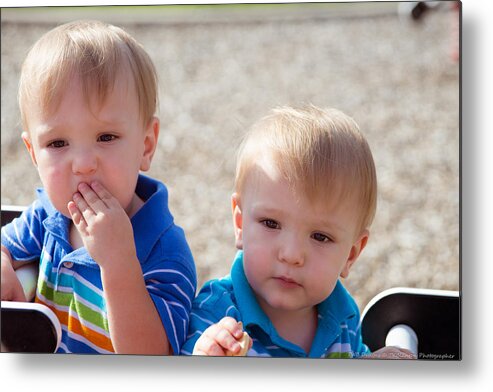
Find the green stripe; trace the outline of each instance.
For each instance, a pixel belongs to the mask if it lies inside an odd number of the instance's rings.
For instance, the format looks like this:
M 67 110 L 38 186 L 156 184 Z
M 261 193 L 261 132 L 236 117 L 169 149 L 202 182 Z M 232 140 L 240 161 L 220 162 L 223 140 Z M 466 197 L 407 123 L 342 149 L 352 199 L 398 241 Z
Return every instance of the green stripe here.
M 54 304 L 68 307 L 77 314 L 80 320 L 85 320 L 109 332 L 108 320 L 101 313 L 90 308 L 78 301 L 76 301 L 72 293 L 68 293 L 56 291 L 43 282 L 40 289 L 40 293 L 48 300 L 53 302 Z
M 348 359 L 352 358 L 352 354 L 349 352 L 334 352 L 327 354 L 325 358 L 332 359 Z

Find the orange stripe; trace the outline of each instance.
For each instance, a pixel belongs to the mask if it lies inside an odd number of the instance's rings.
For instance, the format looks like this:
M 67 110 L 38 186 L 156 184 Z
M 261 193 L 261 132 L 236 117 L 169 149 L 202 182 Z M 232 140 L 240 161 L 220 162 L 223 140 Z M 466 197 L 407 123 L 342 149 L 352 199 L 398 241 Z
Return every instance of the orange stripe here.
M 36 297 L 35 301 L 44 305 L 51 309 L 55 313 L 61 324 L 67 325 L 69 331 L 84 337 L 85 338 L 95 345 L 111 352 L 115 352 L 110 339 L 104 335 L 97 332 L 81 324 L 79 320 L 71 316 L 66 312 L 57 309 L 45 303 Z

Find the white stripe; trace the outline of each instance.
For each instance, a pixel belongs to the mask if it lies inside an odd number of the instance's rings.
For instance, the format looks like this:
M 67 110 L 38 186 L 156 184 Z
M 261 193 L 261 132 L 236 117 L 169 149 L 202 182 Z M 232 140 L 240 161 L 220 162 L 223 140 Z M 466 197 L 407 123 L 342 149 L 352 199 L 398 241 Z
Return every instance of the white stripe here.
M 29 253 L 22 242 L 20 238 L 20 235 L 18 231 L 17 225 L 18 221 L 16 219 L 14 222 L 13 220 L 13 225 L 14 229 L 18 242 L 17 242 L 18 244 L 23 250 L 26 254 L 30 254 Z
M 79 313 L 71 311 L 70 306 L 61 305 L 53 301 L 48 299 L 40 293 L 37 293 L 38 298 L 48 305 L 48 306 L 60 311 L 68 313 L 70 317 L 77 319 L 82 325 L 89 329 L 91 329 L 109 338 L 110 338 L 109 332 L 101 327 L 96 325 L 84 318 L 79 318 Z M 93 307 L 90 308 L 95 311 L 101 315 L 107 321 L 107 316 L 106 312 L 99 310 L 101 309 Z M 74 294 L 74 299 L 82 303 L 84 301 L 80 297 Z
M 11 244 L 13 246 L 23 252 L 27 254 L 28 256 L 26 257 L 29 257 L 29 255 L 27 251 L 24 247 L 19 246 L 14 239 L 13 239 L 4 231 L 3 235 Z
M 212 287 L 213 282 L 211 281 L 209 284 L 210 291 L 211 291 L 209 296 L 207 297 L 201 302 L 200 303 L 198 307 L 201 308 L 202 308 L 202 306 L 209 298 L 213 296 L 213 285 Z
M 38 278 L 38 282 L 41 281 L 49 288 L 52 289 L 54 289 L 54 285 L 48 278 L 45 273 L 45 272 L 40 269 L 39 271 Z M 39 290 L 42 287 L 38 287 Z
M 215 322 L 212 321 L 208 319 L 203 318 L 198 315 L 192 311 L 191 314 L 191 316 L 193 316 L 199 319 L 205 323 L 209 325 L 211 325 L 215 323 Z
M 232 305 L 226 309 L 225 315 L 228 316 L 229 316 L 228 313 L 230 310 L 235 310 L 236 308 L 236 307 Z
M 38 295 L 39 298 L 50 307 L 62 312 L 68 313 L 69 317 L 72 317 L 78 320 L 83 326 L 87 328 L 95 331 L 109 338 L 110 338 L 109 332 L 96 325 L 85 319 L 78 318 L 78 313 L 71 311 L 70 307 L 64 306 L 47 299 L 43 295 Z M 62 329 L 64 325 L 63 323 Z
M 199 335 L 199 338 L 202 334 L 203 333 L 199 330 L 196 330 L 196 331 L 188 335 L 187 335 L 186 339 L 188 340 L 192 338 L 195 335 Z
M 186 309 L 181 303 L 174 301 L 168 301 L 168 305 L 169 304 L 175 307 L 179 307 L 186 313 L 188 313 Z
M 335 343 L 330 346 L 330 347 L 327 351 L 327 353 L 337 352 L 341 352 L 341 343 Z
M 272 356 L 268 353 L 260 353 L 253 349 L 253 347 L 248 351 L 247 355 L 249 356 L 262 357 L 270 357 Z
M 75 301 L 80 303 L 103 316 L 103 318 L 107 319 L 107 314 L 106 309 L 85 299 L 81 295 L 74 291 L 73 287 L 69 286 L 63 286 L 59 285 L 56 291 L 58 291 L 67 294 L 71 294 L 74 298 Z M 103 303 L 105 298 L 101 298 Z M 51 283 L 51 289 L 53 286 Z M 67 275 L 69 274 L 64 274 Z
M 175 339 L 176 347 L 180 347 L 177 336 L 177 333 L 172 315 L 168 305 L 165 300 L 161 298 L 163 302 L 168 313 L 169 318 L 172 326 Z M 169 335 L 168 338 L 169 340 Z
M 194 290 L 194 286 L 188 278 L 182 273 L 178 271 L 170 269 L 160 269 L 156 270 L 153 270 L 148 272 L 143 275 L 145 278 L 148 274 L 149 275 L 156 273 L 167 273 L 176 274 L 182 276 L 188 283 L 192 289 L 193 290 Z
M 26 224 L 28 230 L 30 234 L 31 240 L 32 238 L 35 242 L 39 250 L 43 249 L 42 248 L 42 247 L 36 238 L 30 227 L 30 225 L 28 221 L 27 220 L 26 214 L 25 214 L 21 216 L 23 217 L 23 219 Z M 39 222 L 38 223 L 39 225 Z
M 92 290 L 93 291 L 101 297 L 104 297 L 104 292 L 92 283 L 84 278 L 80 275 L 78 273 L 74 272 L 74 277 L 85 286 Z
M 178 307 L 182 308 L 184 312 L 188 314 L 188 310 L 182 305 L 184 304 L 174 301 L 168 301 L 169 304 L 178 306 Z M 155 287 L 151 286 L 146 286 L 146 288 L 150 291 L 155 291 L 161 294 L 162 294 L 162 291 Z M 163 300 L 165 299 L 160 295 L 156 295 L 150 292 L 149 293 L 149 294 L 153 295 Z
M 113 354 L 115 354 L 113 352 L 109 351 L 98 346 L 93 343 L 82 336 L 71 331 L 68 331 L 66 327 L 62 326 L 62 329 L 64 329 L 68 337 L 68 338 L 81 342 L 100 353 Z
M 85 327 L 101 334 L 105 336 L 110 339 L 110 335 L 109 331 L 105 330 L 104 328 L 94 324 L 86 319 L 82 318 L 79 318 L 79 314 L 76 312 L 69 310 L 69 316 L 74 318 L 76 319 Z M 103 314 L 103 318 L 106 320 L 105 314 Z
M 57 351 L 58 353 L 58 350 L 62 349 L 64 352 L 65 353 L 70 353 L 69 349 L 67 347 L 64 343 L 61 342 L 59 345 L 58 349 Z
M 46 259 L 46 261 L 51 262 L 52 260 L 52 259 L 51 255 L 47 252 L 45 248 L 43 248 L 41 254 L 41 259 L 44 260 Z
M 172 285 L 178 292 L 182 294 L 182 295 L 187 301 L 191 308 L 192 304 L 191 299 L 189 297 L 178 285 L 173 283 Z
M 338 352 L 339 353 L 345 353 L 352 352 L 350 343 L 334 343 L 329 349 L 327 352 L 328 353 Z

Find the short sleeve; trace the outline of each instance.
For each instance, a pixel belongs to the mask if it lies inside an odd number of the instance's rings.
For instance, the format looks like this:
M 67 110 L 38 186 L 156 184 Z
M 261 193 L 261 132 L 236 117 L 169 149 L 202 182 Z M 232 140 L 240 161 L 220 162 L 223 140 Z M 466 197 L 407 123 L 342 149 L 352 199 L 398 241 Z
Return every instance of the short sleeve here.
M 38 200 L 32 204 L 18 217 L 1 229 L 1 242 L 9 251 L 13 260 L 24 261 L 34 260 L 40 257 L 42 250 L 44 233 L 43 220 L 47 215 Z
M 195 273 L 180 262 L 169 261 L 158 264 L 153 267 L 143 275 L 147 289 L 155 305 L 167 334 L 168 339 L 172 347 L 174 353 L 178 354 L 187 334 L 191 308 L 196 288 L 196 280 Z

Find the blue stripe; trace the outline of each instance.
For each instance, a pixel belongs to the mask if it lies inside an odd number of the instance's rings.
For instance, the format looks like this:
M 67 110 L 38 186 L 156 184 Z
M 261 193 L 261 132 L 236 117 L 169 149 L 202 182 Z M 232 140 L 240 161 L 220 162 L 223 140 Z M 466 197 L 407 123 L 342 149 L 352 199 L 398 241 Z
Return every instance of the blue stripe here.
M 86 285 L 80 280 L 77 277 L 77 275 L 62 273 L 61 272 L 58 287 L 66 287 L 72 289 L 76 292 L 78 296 L 100 308 L 103 307 L 104 309 L 104 297 Z

